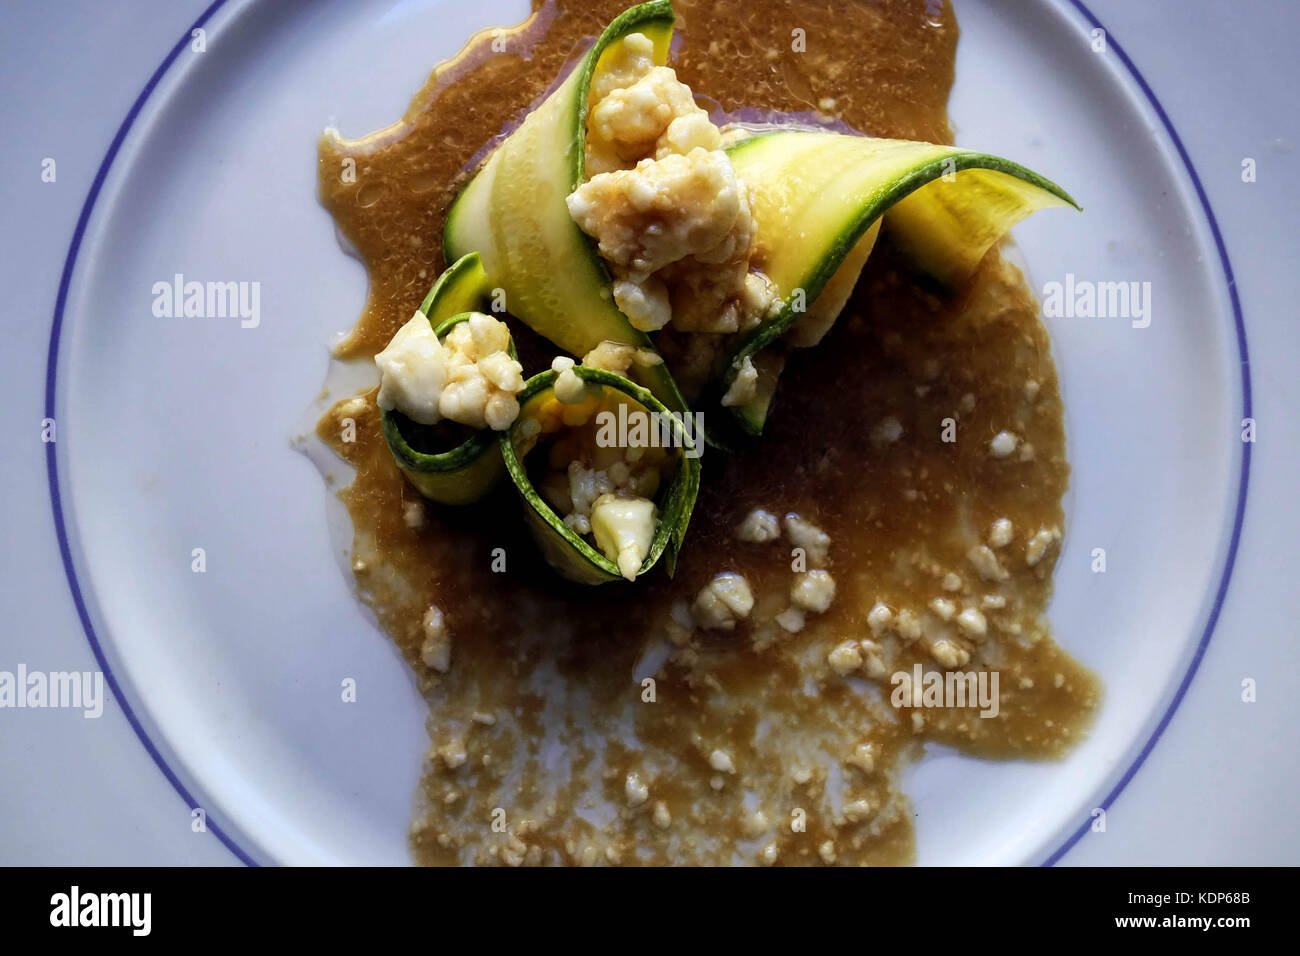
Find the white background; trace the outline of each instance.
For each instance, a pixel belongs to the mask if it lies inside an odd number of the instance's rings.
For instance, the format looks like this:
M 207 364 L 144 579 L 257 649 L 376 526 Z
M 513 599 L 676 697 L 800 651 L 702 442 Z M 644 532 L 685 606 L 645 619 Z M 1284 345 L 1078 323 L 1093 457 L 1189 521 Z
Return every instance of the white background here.
M 1205 660 L 1173 722 L 1139 774 L 1110 811 L 1106 834 L 1090 834 L 1066 857 L 1066 863 L 1299 863 L 1300 827 L 1295 821 L 1300 707 L 1292 682 L 1300 659 L 1295 622 L 1300 603 L 1293 578 L 1300 519 L 1294 500 L 1299 443 L 1296 428 L 1299 272 L 1292 259 L 1300 238 L 1300 195 L 1292 166 L 1300 116 L 1292 100 L 1297 77 L 1292 41 L 1300 24 L 1300 6 L 1285 0 L 1141 0 L 1096 0 L 1091 6 L 1151 83 L 1185 142 L 1217 213 L 1238 279 L 1250 342 L 1256 418 L 1259 424 L 1242 547 L 1226 605 Z M 49 329 L 59 277 L 80 206 L 118 124 L 161 59 L 206 5 L 201 2 L 137 3 L 7 3 L 0 61 L 7 146 L 0 154 L 0 203 L 4 216 L 5 348 L 0 351 L 0 405 L 8 419 L 3 450 L 3 547 L 0 551 L 0 670 L 24 661 L 48 670 L 90 670 L 95 665 L 72 605 L 54 537 L 40 433 Z M 76 711 L 0 711 L 0 864 L 230 864 L 238 861 L 210 835 L 190 833 L 188 812 L 110 701 L 101 720 L 85 720 Z M 1245 155 L 1258 159 L 1258 182 L 1242 184 L 1239 165 Z M 1259 701 L 1249 706 L 1239 700 L 1242 678 L 1257 680 Z M 58 183 L 40 182 L 41 158 L 58 158 Z M 122 51 L 152 51 L 148 57 L 125 58 Z

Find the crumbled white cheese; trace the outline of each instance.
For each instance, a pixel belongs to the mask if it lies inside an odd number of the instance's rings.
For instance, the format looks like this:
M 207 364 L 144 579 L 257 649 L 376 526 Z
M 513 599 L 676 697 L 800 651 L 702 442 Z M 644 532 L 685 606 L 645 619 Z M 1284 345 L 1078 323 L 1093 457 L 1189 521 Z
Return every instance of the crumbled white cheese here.
M 729 753 L 720 749 L 714 749 L 709 756 L 709 764 L 712 769 L 721 773 L 735 773 L 735 767 L 733 759 Z
M 445 418 L 477 428 L 508 429 L 520 411 L 516 396 L 523 386 L 522 366 L 509 355 L 509 330 L 502 321 L 477 313 L 452 328 L 440 343 L 424 313 L 416 312 L 374 359 L 380 371 L 379 407 L 385 410 L 396 409 L 419 424 L 434 424 Z
M 857 643 L 864 660 L 863 668 L 871 678 L 881 678 L 885 676 L 887 669 L 883 657 L 883 648 L 876 642 L 864 639 Z
M 651 500 L 637 496 L 602 494 L 592 502 L 589 523 L 597 544 L 607 557 L 618 565 L 620 573 L 628 580 L 634 580 L 649 552 L 657 521 L 657 508 Z
M 1051 545 L 1061 538 L 1060 529 L 1041 527 L 1030 539 L 1026 547 L 1026 564 L 1031 567 L 1036 566 L 1042 559 Z
M 604 58 L 601 70 L 594 75 L 588 101 L 594 104 L 614 90 L 628 86 L 647 73 L 655 66 L 653 41 L 646 35 L 638 32 L 630 34 L 621 41 L 611 46 Z
M 1024 386 L 1024 395 L 1026 400 L 1032 403 L 1036 400 L 1040 390 L 1040 383 L 1035 380 L 1027 380 Z
M 671 323 L 682 331 L 728 333 L 747 328 L 771 307 L 777 295 L 764 278 L 753 279 L 748 265 L 755 243 L 751 190 L 737 179 L 729 157 L 722 149 L 721 133 L 671 68 L 653 65 L 653 43 L 643 34 L 631 34 L 613 47 L 593 79 L 589 100 L 585 163 L 586 180 L 567 200 L 572 219 L 593 239 L 614 273 L 613 297 L 635 328 L 650 332 Z
M 816 613 L 824 613 L 832 605 L 835 595 L 835 583 L 830 574 L 823 570 L 813 570 L 797 574 L 790 593 L 792 603 L 797 607 Z
M 931 655 L 935 661 L 945 668 L 953 668 L 962 666 L 969 662 L 970 656 L 968 652 L 956 642 L 946 638 L 942 638 L 931 642 L 929 650 Z
M 935 615 L 945 621 L 950 621 L 956 612 L 955 604 L 949 599 L 945 597 L 936 597 L 929 602 L 929 608 Z
M 833 841 L 827 840 L 820 844 L 818 849 L 819 855 L 823 862 L 829 865 L 834 864 L 836 860 L 836 853 Z M 833 99 L 830 103 L 833 109 Z
M 961 591 L 963 584 L 961 577 L 955 573 L 949 572 L 943 578 L 941 585 L 945 591 L 954 592 Z
M 758 373 L 750 358 L 747 354 L 742 360 L 735 377 L 721 400 L 721 405 L 727 407 L 744 405 L 752 400 L 757 394 Z
M 629 464 L 627 460 L 611 462 L 605 469 L 589 467 L 581 458 L 569 462 L 566 472 L 551 475 L 538 488 L 562 516 L 564 523 L 578 535 L 593 534 L 593 525 L 600 523 L 602 530 L 596 542 L 606 556 L 620 565 L 621 573 L 634 566 L 632 577 L 644 561 L 654 531 L 657 514 L 651 497 L 658 488 L 660 478 L 657 466 L 643 462 Z M 607 495 L 611 500 L 603 501 L 602 514 L 598 519 L 595 513 L 596 503 Z M 623 449 L 623 454 L 629 458 L 635 449 Z
M 977 608 L 967 607 L 957 615 L 957 624 L 966 634 L 976 637 L 984 637 L 987 632 L 987 623 L 985 617 Z
M 425 525 L 426 517 L 423 503 L 418 500 L 403 503 L 403 520 L 405 525 L 412 530 L 419 530 Z
M 628 805 L 634 807 L 644 804 L 649 798 L 649 790 L 636 771 L 631 771 L 626 775 L 625 784 L 625 794 Z
M 785 534 L 792 544 L 803 549 L 811 562 L 815 565 L 825 564 L 828 558 L 831 541 L 829 536 L 817 526 L 793 513 L 788 513 L 784 519 Z
M 597 241 L 599 254 L 636 282 L 684 258 L 703 256 L 725 262 L 729 255 L 717 259 L 717 251 L 728 238 L 747 200 L 725 152 L 696 149 L 686 155 L 669 155 L 661 160 L 643 159 L 632 169 L 599 174 L 580 186 L 567 200 L 569 212 L 581 229 Z
M 671 303 L 666 285 L 657 276 L 650 276 L 638 281 L 619 279 L 614 282 L 612 292 L 616 305 L 626 316 L 634 328 L 646 332 L 656 331 L 668 324 L 672 317 Z
M 899 440 L 903 433 L 903 427 L 896 417 L 890 416 L 877 423 L 873 428 L 870 435 L 871 443 L 877 447 L 883 447 Z
M 755 509 L 748 513 L 736 530 L 736 536 L 742 541 L 753 543 L 765 543 L 777 539 L 780 535 L 780 523 L 775 515 L 762 509 Z
M 872 813 L 872 809 L 868 800 L 863 797 L 845 804 L 843 808 L 843 813 L 846 819 L 853 823 L 857 823 L 870 817 Z
M 893 622 L 894 614 L 891 608 L 883 603 L 877 602 L 868 613 L 867 622 L 873 634 L 880 634 Z
M 652 819 L 655 825 L 661 829 L 666 829 L 671 826 L 672 820 L 671 814 L 666 803 L 662 801 L 657 801 L 654 806 Z
M 776 615 L 775 620 L 784 630 L 790 633 L 797 633 L 804 628 L 806 621 L 803 611 L 798 608 L 791 607 Z
M 720 145 L 720 134 L 709 120 L 707 113 L 696 104 L 690 89 L 679 81 L 671 68 L 654 66 L 626 87 L 612 90 L 590 109 L 589 130 L 595 144 L 610 144 L 623 160 L 658 151 L 656 142 L 664 136 L 663 151 L 688 152 L 692 149 L 717 150 Z
M 863 663 L 863 657 L 856 641 L 848 640 L 836 646 L 828 655 L 827 662 L 831 669 L 841 676 L 845 676 L 859 669 Z
M 923 634 L 923 626 L 920 618 L 912 609 L 905 608 L 898 611 L 897 622 L 898 633 L 907 641 L 915 641 Z
M 606 470 L 588 468 L 580 459 L 570 462 L 567 471 L 569 486 L 570 514 L 589 517 L 592 505 L 596 499 L 615 490 L 614 482 Z
M 1009 457 L 1016 449 L 1019 443 L 1019 438 L 1014 434 L 1005 430 L 1000 432 L 990 441 L 989 448 L 990 457 L 1001 459 Z
M 999 581 L 1006 580 L 1009 576 L 1008 572 L 1004 569 L 993 551 L 987 545 L 980 545 L 968 550 L 967 557 L 981 578 L 991 581 Z
M 442 611 L 436 606 L 429 606 L 422 618 L 422 630 L 424 638 L 421 648 L 421 659 L 429 668 L 445 674 L 450 668 L 451 646 L 451 636 Z
M 563 404 L 574 405 L 586 401 L 589 396 L 586 384 L 574 371 L 575 362 L 572 358 L 565 356 L 556 356 L 552 362 L 552 369 L 559 373 L 554 381 L 552 388 L 556 399 Z
M 652 350 L 610 340 L 605 340 L 583 357 L 582 364 L 587 367 L 601 369 L 624 375 L 635 365 L 641 367 L 648 367 L 662 363 L 662 358 Z
M 446 335 L 448 379 L 440 399 L 440 411 L 445 418 L 475 427 L 488 427 L 499 431 L 508 428 L 520 412 L 516 396 L 523 387 L 522 366 L 509 355 L 510 336 L 506 323 L 485 314 L 473 313 L 469 319 L 454 326 Z
M 439 751 L 439 755 L 448 769 L 454 770 L 464 765 L 469 759 L 462 742 L 457 741 L 444 747 Z
M 843 762 L 849 765 L 855 767 L 865 774 L 869 775 L 873 773 L 875 768 L 874 753 L 874 744 L 865 742 L 857 745 L 852 755 Z
M 994 548 L 1005 547 L 1013 538 L 1013 524 L 1008 518 L 999 518 L 992 523 L 988 537 L 989 545 Z
M 427 317 L 417 311 L 413 317 L 397 331 L 385 349 L 374 357 L 380 372 L 380 387 L 377 399 L 378 407 L 383 410 L 395 409 L 419 424 L 434 424 L 441 420 L 439 401 L 447 377 L 446 358 L 443 345 L 437 338 Z
M 747 581 L 743 576 L 732 572 L 717 574 L 698 594 L 692 607 L 692 613 L 696 623 L 705 629 L 733 629 L 737 620 L 748 617 L 754 605 L 754 600 Z

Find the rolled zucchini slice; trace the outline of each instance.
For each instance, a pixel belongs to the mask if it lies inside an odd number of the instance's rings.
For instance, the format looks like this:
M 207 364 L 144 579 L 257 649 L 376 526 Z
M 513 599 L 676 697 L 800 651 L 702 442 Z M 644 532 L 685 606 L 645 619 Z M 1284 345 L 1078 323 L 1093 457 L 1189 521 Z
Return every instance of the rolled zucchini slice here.
M 1020 165 L 995 156 L 954 147 L 807 130 L 779 130 L 744 139 L 728 148 L 737 176 L 754 188 L 758 246 L 754 261 L 774 283 L 785 306 L 743 338 L 729 352 L 716 390 L 724 395 L 748 357 L 759 371 L 758 395 L 748 403 L 730 408 L 740 429 L 751 436 L 761 434 L 775 390 L 774 363 L 768 362 L 767 378 L 755 357 L 778 342 L 799 322 L 810 320 L 813 337 L 825 331 L 843 306 L 863 266 L 882 221 L 893 242 L 934 281 L 951 288 L 968 278 L 990 247 L 1016 223 L 1036 210 L 1057 206 L 1081 207 L 1059 186 Z
M 497 484 L 504 472 L 496 434 L 490 429 L 474 429 L 446 421 L 430 426 L 417 423 L 394 409 L 382 412 L 382 430 L 389 449 L 400 469 L 423 496 L 440 504 L 465 505 L 479 501 Z M 478 255 L 471 253 L 458 260 L 437 279 L 419 308 L 428 317 L 439 340 L 482 307 L 490 289 Z M 518 359 L 512 338 L 509 348 L 510 357 Z
M 604 552 L 617 549 L 618 541 L 613 533 L 602 534 L 593 512 L 592 533 L 599 547 L 565 521 L 534 482 L 535 477 L 546 490 L 567 463 L 571 449 L 600 443 L 601 428 L 616 426 L 621 415 L 634 426 L 624 430 L 617 448 L 637 447 L 650 466 L 660 469 L 652 497 L 656 508 L 653 531 L 635 579 L 647 574 L 662 557 L 668 573 L 673 575 L 699 490 L 701 435 L 690 430 L 681 415 L 669 409 L 648 390 L 619 375 L 600 369 L 575 366 L 572 371 L 585 383 L 587 397 L 583 402 L 564 404 L 554 395 L 558 371 L 548 370 L 529 379 L 519 397 L 521 412 L 511 428 L 499 436 L 502 460 L 523 501 L 527 523 L 546 561 L 562 576 L 577 583 L 595 585 L 626 579 L 619 562 Z M 648 426 L 643 432 L 644 446 L 636 431 L 634 413 L 644 414 Z M 610 419 L 603 418 L 602 412 L 613 413 Z
M 649 338 L 631 325 L 612 299 L 611 279 L 594 242 L 572 221 L 565 199 L 584 182 L 588 94 L 593 76 L 606 56 L 628 35 L 641 32 L 653 41 L 656 64 L 666 64 L 675 18 L 669 0 L 655 0 L 631 8 L 613 20 L 560 86 L 496 148 L 450 208 L 444 232 L 444 247 L 448 260 L 477 251 L 492 286 L 504 290 L 508 312 L 571 355 L 581 357 L 604 341 L 623 343 L 642 349 L 654 349 Z M 658 399 L 674 411 L 686 412 L 686 404 L 667 367 L 662 363 L 633 373 Z

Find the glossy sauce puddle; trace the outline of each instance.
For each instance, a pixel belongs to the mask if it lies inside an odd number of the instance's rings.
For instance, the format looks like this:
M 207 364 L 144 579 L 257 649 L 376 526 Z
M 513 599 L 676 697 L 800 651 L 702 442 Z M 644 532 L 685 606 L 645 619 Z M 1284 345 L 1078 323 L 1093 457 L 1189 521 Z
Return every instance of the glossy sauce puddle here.
M 1046 331 L 1020 274 L 993 252 L 963 295 L 945 302 L 915 288 L 885 244 L 877 250 L 837 328 L 825 342 L 792 361 L 761 445 L 745 455 L 705 454 L 705 482 L 676 578 L 590 589 L 562 584 L 537 558 L 510 487 L 484 507 L 462 512 L 426 507 L 423 528 L 407 527 L 402 504 L 420 500 L 397 471 L 379 433 L 373 398 L 345 411 L 356 423 L 356 442 L 342 442 L 339 405 L 321 418 L 316 433 L 357 469 L 355 482 L 340 494 L 354 524 L 353 566 L 359 593 L 411 664 L 430 704 L 431 757 L 410 842 L 417 862 L 754 862 L 773 844 L 780 862 L 906 863 L 915 857 L 911 804 L 897 786 L 899 765 L 929 739 L 986 757 L 1057 757 L 1079 740 L 1100 699 L 1097 680 L 1052 643 L 1044 620 L 1056 550 L 1032 568 L 1025 560 L 1026 539 L 1042 528 L 1063 528 L 1061 502 L 1068 480 L 1060 399 Z M 339 357 L 368 358 L 408 318 L 440 270 L 442 216 L 462 182 L 457 176 L 486 141 L 519 118 L 623 3 L 546 4 L 498 53 L 485 34 L 430 79 L 400 124 L 358 142 L 326 137 L 320 147 L 321 198 L 369 269 L 371 298 Z M 802 2 L 766 4 L 762 18 L 743 2 L 679 3 L 675 67 L 684 81 L 728 110 L 822 111 L 872 135 L 950 142 L 946 110 L 958 33 L 950 8 L 910 2 L 859 3 L 817 10 Z M 925 606 L 939 595 L 978 602 L 987 593 L 1006 597 L 1006 611 L 986 611 L 990 631 L 961 670 L 1000 673 L 1000 716 L 982 720 L 972 708 L 896 712 L 888 703 L 890 673 L 937 666 L 921 642 L 885 638 L 885 678 L 839 677 L 826 656 L 844 638 L 870 638 L 865 614 L 876 601 L 911 610 L 942 630 Z M 787 606 L 791 572 L 788 544 L 740 544 L 733 529 L 753 507 L 798 512 L 830 533 L 837 602 L 797 635 L 785 634 L 770 619 Z M 671 642 L 668 609 L 724 569 L 744 573 L 758 598 L 753 623 L 724 638 Z M 1002 516 L 1012 520 L 1016 539 L 998 553 L 1012 577 L 1000 585 L 982 581 L 965 555 Z M 453 669 L 437 676 L 420 661 L 421 617 L 431 603 L 443 608 L 453 634 Z M 546 366 L 555 350 L 513 322 L 527 374 Z M 990 459 L 987 442 L 1007 428 L 1034 448 L 1028 460 Z M 633 808 L 623 792 L 629 770 L 649 784 L 650 800 Z M 893 445 L 873 444 L 872 428 L 893 415 L 904 433 Z M 871 772 L 844 762 L 864 742 L 874 748 Z M 730 753 L 737 772 L 721 775 L 708 764 L 714 749 Z M 940 583 L 949 572 L 960 575 L 964 590 L 948 595 Z M 946 417 L 957 420 L 958 441 L 939 440 Z M 491 571 L 493 548 L 507 553 L 507 574 Z M 642 700 L 647 669 L 654 669 L 655 701 Z M 795 28 L 806 31 L 806 53 L 791 50 Z M 355 182 L 339 176 L 346 158 L 356 161 Z

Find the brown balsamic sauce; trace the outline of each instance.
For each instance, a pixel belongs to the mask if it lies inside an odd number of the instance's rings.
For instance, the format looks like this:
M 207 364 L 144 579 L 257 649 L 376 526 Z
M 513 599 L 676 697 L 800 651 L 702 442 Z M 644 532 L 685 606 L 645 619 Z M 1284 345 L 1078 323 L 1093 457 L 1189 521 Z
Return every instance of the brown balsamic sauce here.
M 677 575 L 593 589 L 562 584 L 541 562 L 527 536 L 513 489 L 502 488 L 485 507 L 460 510 L 423 506 L 423 526 L 410 528 L 402 505 L 421 500 L 396 469 L 381 437 L 371 391 L 351 444 L 340 441 L 339 405 L 321 420 L 317 433 L 358 469 L 354 483 L 340 494 L 354 522 L 354 569 L 359 592 L 408 659 L 430 704 L 431 751 L 410 841 L 418 863 L 750 863 L 774 857 L 781 863 L 896 864 L 914 859 L 912 812 L 897 770 L 930 739 L 990 758 L 1057 758 L 1081 738 L 1100 698 L 1097 680 L 1051 641 L 1045 617 L 1058 541 L 1033 565 L 1027 556 L 1032 535 L 1065 527 L 1061 499 L 1068 483 L 1061 404 L 1048 338 L 1023 278 L 995 249 L 962 294 L 942 299 L 919 288 L 882 239 L 837 327 L 819 347 L 795 354 L 760 446 L 740 455 L 706 452 L 704 483 Z M 373 356 L 411 314 L 442 267 L 441 228 L 467 164 L 486 142 L 519 117 L 625 3 L 548 1 L 495 52 L 486 33 L 431 77 L 400 124 L 360 141 L 321 140 L 320 197 L 369 267 L 370 298 L 340 357 Z M 731 0 L 679 1 L 675 68 L 683 80 L 727 109 L 820 110 L 872 135 L 946 142 L 957 29 L 951 9 L 918 0 L 823 4 Z M 928 648 L 934 635 L 952 635 L 971 656 L 959 671 L 998 671 L 1000 716 L 984 719 L 973 709 L 893 709 L 889 677 L 836 674 L 826 657 L 844 639 L 872 639 L 866 616 L 876 601 L 915 612 L 930 632 L 920 640 L 878 637 L 888 671 L 942 670 Z M 734 528 L 752 508 L 799 513 L 829 533 L 837 597 L 830 610 L 789 635 L 772 618 L 790 605 L 791 545 L 740 543 Z M 670 608 L 726 569 L 745 574 L 757 599 L 751 621 L 722 637 L 685 637 L 669 623 Z M 422 615 L 432 603 L 443 610 L 453 635 L 452 670 L 438 675 L 420 660 Z M 926 609 L 936 596 L 979 607 L 987 594 L 1006 605 L 984 610 L 989 633 L 973 641 Z M 966 556 L 999 517 L 1011 521 L 1015 539 L 997 552 L 1008 579 L 984 581 Z M 554 350 L 512 322 L 529 375 L 547 364 Z M 991 458 L 988 441 L 1004 429 L 1023 441 L 1010 459 Z M 875 428 L 890 416 L 902 426 L 901 438 L 884 443 Z M 629 771 L 650 790 L 644 804 L 628 797 Z M 730 756 L 735 772 L 720 772 L 709 761 L 715 749 Z M 658 668 L 642 661 L 655 646 L 672 656 Z M 355 182 L 339 176 L 345 158 L 355 159 Z M 946 418 L 956 423 L 957 441 L 941 441 Z M 492 570 L 497 547 L 507 556 L 506 573 Z M 792 50 L 795 30 L 803 30 L 804 52 Z M 943 589 L 950 573 L 962 579 L 956 592 Z M 871 767 L 853 757 L 868 744 Z

